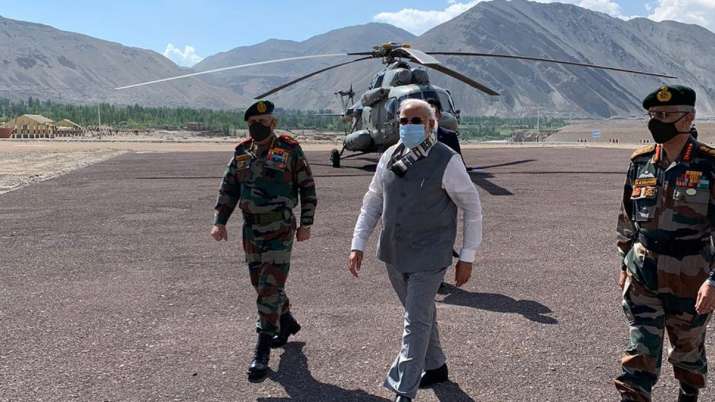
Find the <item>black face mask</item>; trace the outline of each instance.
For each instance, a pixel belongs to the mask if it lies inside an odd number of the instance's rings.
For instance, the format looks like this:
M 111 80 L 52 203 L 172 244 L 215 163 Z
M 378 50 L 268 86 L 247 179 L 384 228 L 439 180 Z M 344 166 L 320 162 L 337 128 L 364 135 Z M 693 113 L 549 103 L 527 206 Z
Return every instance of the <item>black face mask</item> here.
M 260 142 L 264 140 L 269 137 L 272 131 L 272 128 L 266 126 L 259 122 L 255 122 L 249 126 L 249 134 L 254 141 Z
M 685 114 L 679 119 L 674 122 L 670 123 L 666 123 L 656 119 L 652 118 L 649 122 L 648 127 L 655 142 L 661 144 L 667 142 L 679 134 L 680 134 L 675 125 L 677 123 L 684 118 L 688 114 Z

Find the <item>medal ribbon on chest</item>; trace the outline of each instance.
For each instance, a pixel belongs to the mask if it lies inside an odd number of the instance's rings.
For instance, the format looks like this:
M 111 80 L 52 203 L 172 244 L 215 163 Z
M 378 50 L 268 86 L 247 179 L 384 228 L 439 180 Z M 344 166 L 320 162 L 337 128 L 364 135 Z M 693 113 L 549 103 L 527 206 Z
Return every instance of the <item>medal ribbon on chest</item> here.
M 267 160 L 272 163 L 278 168 L 285 169 L 288 156 L 288 152 L 284 149 L 280 148 L 271 148 L 267 156 Z

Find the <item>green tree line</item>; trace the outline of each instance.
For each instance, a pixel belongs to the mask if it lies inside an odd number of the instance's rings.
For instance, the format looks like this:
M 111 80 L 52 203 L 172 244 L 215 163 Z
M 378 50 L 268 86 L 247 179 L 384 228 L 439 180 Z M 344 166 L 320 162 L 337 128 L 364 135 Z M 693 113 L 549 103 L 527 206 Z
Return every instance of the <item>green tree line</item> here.
M 186 127 L 188 123 L 196 123 L 207 129 L 225 134 L 234 129 L 245 129 L 246 125 L 243 119 L 243 110 L 225 110 L 197 109 L 185 107 L 148 107 L 137 105 L 114 105 L 106 103 L 90 105 L 75 105 L 31 98 L 19 101 L 0 98 L 0 121 L 6 121 L 23 114 L 39 114 L 56 121 L 67 118 L 83 126 L 96 126 L 101 115 L 101 123 L 119 129 L 146 129 L 150 128 L 179 129 Z M 466 139 L 501 139 L 510 137 L 514 131 L 536 131 L 537 117 L 514 118 L 461 116 L 460 134 Z M 326 110 L 314 111 L 287 110 L 277 108 L 275 112 L 280 122 L 280 127 L 288 130 L 307 129 L 342 132 L 345 128 L 345 123 L 339 117 L 318 115 L 322 113 L 330 113 Z M 541 131 L 550 131 L 563 127 L 567 122 L 563 119 L 542 117 L 537 121 Z
M 549 117 L 527 117 L 509 118 L 489 116 L 462 116 L 459 130 L 462 138 L 469 139 L 494 140 L 505 139 L 510 139 L 515 132 L 527 132 L 536 133 L 538 131 L 543 133 L 548 132 L 552 132 L 566 126 L 567 122 L 565 119 Z
M 225 110 L 197 109 L 185 107 L 148 107 L 137 105 L 114 105 L 105 103 L 90 105 L 77 105 L 44 101 L 30 97 L 27 101 L 15 101 L 7 99 L 0 99 L 0 120 L 6 121 L 24 114 L 39 114 L 56 121 L 67 118 L 83 126 L 97 126 L 101 117 L 101 124 L 117 128 L 136 129 L 155 128 L 178 129 L 184 128 L 189 123 L 197 123 L 206 129 L 219 131 L 246 128 L 243 118 L 243 110 Z M 330 111 L 304 111 L 277 109 L 275 113 L 280 120 L 281 127 L 289 129 L 314 129 L 343 131 L 342 123 L 339 118 L 328 116 L 316 116 Z

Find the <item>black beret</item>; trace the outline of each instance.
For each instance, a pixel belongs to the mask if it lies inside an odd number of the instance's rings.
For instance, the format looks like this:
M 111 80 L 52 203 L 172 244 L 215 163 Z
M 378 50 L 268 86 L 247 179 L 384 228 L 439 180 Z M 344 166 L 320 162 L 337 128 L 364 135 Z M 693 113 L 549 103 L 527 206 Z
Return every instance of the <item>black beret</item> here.
M 656 106 L 695 106 L 696 94 L 693 89 L 685 86 L 675 85 L 669 86 L 665 85 L 648 95 L 643 102 L 643 107 L 646 109 Z
M 244 115 L 244 121 L 247 121 L 251 116 L 267 114 L 271 114 L 274 109 L 274 105 L 272 102 L 265 100 L 261 100 L 251 105 L 245 112 Z

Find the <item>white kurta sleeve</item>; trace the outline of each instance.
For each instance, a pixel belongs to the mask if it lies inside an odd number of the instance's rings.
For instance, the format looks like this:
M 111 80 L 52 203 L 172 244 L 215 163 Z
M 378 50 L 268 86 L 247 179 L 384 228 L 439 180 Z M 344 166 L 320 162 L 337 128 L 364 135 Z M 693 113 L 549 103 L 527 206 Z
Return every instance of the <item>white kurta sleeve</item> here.
M 466 262 L 474 262 L 476 252 L 480 245 L 482 240 L 482 211 L 479 194 L 467 171 L 459 155 L 454 155 L 450 160 L 444 173 L 443 180 L 443 187 L 453 201 L 463 212 L 463 246 L 460 253 L 460 260 Z
M 377 224 L 382 214 L 383 206 L 383 192 L 384 190 L 383 177 L 388 162 L 394 149 L 394 147 L 383 153 L 378 164 L 367 192 L 364 197 L 360 213 L 355 226 L 353 236 L 351 250 L 364 251 L 366 243 Z

